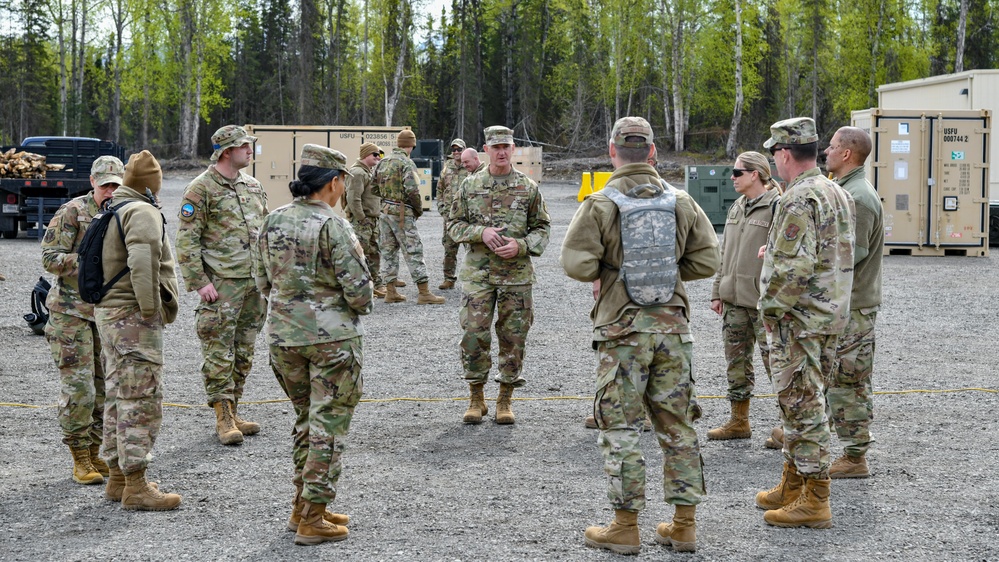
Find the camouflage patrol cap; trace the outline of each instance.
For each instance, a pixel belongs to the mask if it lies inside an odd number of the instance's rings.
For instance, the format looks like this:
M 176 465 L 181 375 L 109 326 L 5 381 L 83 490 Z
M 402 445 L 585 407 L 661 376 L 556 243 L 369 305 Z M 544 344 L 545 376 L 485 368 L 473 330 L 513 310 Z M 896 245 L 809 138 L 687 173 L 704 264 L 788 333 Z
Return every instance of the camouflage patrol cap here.
M 452 140 L 449 146 L 450 147 L 452 148 L 456 146 L 460 147 L 463 150 L 467 148 L 465 141 L 464 142 L 462 138 L 457 138 L 453 140 Z
M 513 137 L 514 131 L 504 126 L 495 125 L 497 126 L 491 126 L 484 129 L 485 143 L 488 146 L 502 144 L 513 145 L 514 141 Z
M 299 164 L 302 166 L 312 166 L 326 169 L 337 170 L 343 172 L 347 172 L 347 157 L 342 153 L 333 149 L 314 144 L 305 144 L 302 149 Z
M 361 145 L 359 149 L 359 158 L 362 159 L 372 154 L 377 154 L 381 152 L 380 146 L 370 142 L 366 142 Z
M 771 138 L 764 142 L 764 148 L 770 148 L 778 144 L 787 145 L 800 145 L 818 142 L 819 138 L 816 132 L 815 122 L 811 118 L 803 117 L 785 119 L 770 126 Z
M 407 129 L 400 132 L 397 138 L 397 146 L 401 148 L 412 147 L 416 147 L 416 136 L 412 131 Z
M 228 125 L 220 128 L 211 137 L 214 152 L 211 157 L 211 161 L 217 161 L 225 149 L 232 147 L 237 147 L 257 141 L 257 137 L 248 135 L 243 127 L 232 125 Z
M 123 184 L 123 176 L 125 172 L 124 165 L 116 156 L 105 155 L 97 158 L 93 163 L 90 174 L 94 179 L 97 186 L 102 186 L 110 183 Z
M 652 144 L 654 139 L 654 135 L 650 124 L 644 118 L 638 117 L 623 117 L 616 121 L 611 133 L 611 140 L 615 145 L 630 148 L 645 148 Z M 627 137 L 641 137 L 645 141 L 627 141 Z

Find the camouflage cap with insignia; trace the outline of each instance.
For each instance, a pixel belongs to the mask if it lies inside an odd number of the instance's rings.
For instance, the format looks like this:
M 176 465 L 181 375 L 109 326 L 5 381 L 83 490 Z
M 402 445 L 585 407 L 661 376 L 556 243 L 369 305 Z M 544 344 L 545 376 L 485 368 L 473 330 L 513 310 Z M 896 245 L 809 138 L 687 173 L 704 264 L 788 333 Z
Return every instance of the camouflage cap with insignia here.
M 460 147 L 463 150 L 467 148 L 466 144 L 464 140 L 460 138 L 455 138 L 457 139 L 452 140 L 449 146 L 450 147 L 452 148 L 456 146 Z
M 650 124 L 644 118 L 638 117 L 623 117 L 615 122 L 614 126 L 611 133 L 611 140 L 615 145 L 630 148 L 644 148 L 650 146 L 654 140 L 654 135 Z M 627 137 L 641 137 L 645 141 L 627 141 Z
M 336 150 L 318 145 L 314 144 L 307 144 L 303 146 L 299 162 L 300 166 L 312 166 L 327 169 L 336 170 L 347 173 L 347 160 L 344 154 Z
M 237 147 L 257 141 L 257 137 L 248 135 L 243 127 L 232 125 L 228 125 L 220 128 L 211 137 L 213 148 L 212 161 L 217 161 L 225 149 L 232 147 Z
M 484 129 L 485 143 L 488 146 L 503 144 L 513 145 L 514 141 L 513 137 L 514 131 L 504 126 L 491 126 Z
M 94 179 L 97 186 L 102 186 L 111 183 L 115 183 L 121 185 L 124 183 L 123 178 L 125 172 L 124 165 L 121 160 L 114 156 L 106 155 L 97 158 L 93 163 L 90 174 Z
M 815 122 L 811 118 L 803 117 L 785 119 L 770 126 L 771 138 L 764 142 L 764 147 L 768 149 L 778 144 L 785 145 L 800 145 L 818 142 L 819 138 L 816 132 Z

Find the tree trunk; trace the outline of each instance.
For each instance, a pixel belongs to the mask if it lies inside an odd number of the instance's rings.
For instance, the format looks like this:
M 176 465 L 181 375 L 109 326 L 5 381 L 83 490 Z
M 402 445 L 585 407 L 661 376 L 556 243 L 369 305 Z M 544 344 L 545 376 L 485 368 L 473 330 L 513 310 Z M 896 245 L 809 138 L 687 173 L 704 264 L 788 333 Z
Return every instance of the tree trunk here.
M 312 116 L 312 109 L 311 98 L 313 90 L 314 50 L 314 44 L 315 38 L 314 33 L 315 23 L 319 15 L 316 8 L 315 0 L 300 0 L 299 56 L 298 97 L 298 120 L 303 123 L 308 122 Z
M 682 8 L 677 7 L 674 14 L 673 37 L 671 54 L 673 66 L 673 94 L 674 116 L 674 150 L 679 152 L 685 149 L 684 137 L 685 131 L 685 106 L 683 96 L 683 73 L 684 69 L 683 58 L 683 35 L 684 29 Z
M 127 6 L 124 0 L 114 0 L 111 5 L 113 22 L 115 27 L 115 39 L 113 85 L 113 97 L 111 107 L 111 113 L 110 136 L 115 143 L 120 142 L 121 119 L 121 90 L 122 38 L 127 15 Z
M 385 126 L 392 126 L 392 122 L 396 108 L 401 96 L 402 89 L 405 83 L 405 63 L 408 51 L 411 8 L 407 0 L 401 0 L 400 5 L 399 21 L 397 30 L 399 41 L 399 50 L 394 71 L 391 80 L 383 73 L 384 89 L 384 96 Z
M 885 0 L 878 0 L 878 17 L 871 41 L 871 59 L 868 90 L 868 105 L 872 107 L 876 106 L 876 100 L 877 72 L 879 65 L 878 57 L 879 57 L 881 37 L 886 7 Z
M 958 25 L 954 72 L 956 73 L 964 71 L 964 57 L 966 34 L 967 17 L 968 9 L 968 0 L 961 0 L 960 4 L 959 21 Z
M 737 135 L 739 124 L 741 120 L 744 101 L 743 82 L 743 58 L 742 27 L 741 18 L 742 10 L 740 0 L 735 0 L 734 4 L 735 8 L 736 28 L 735 59 L 735 101 L 733 115 L 728 138 L 726 145 L 726 154 L 728 158 L 734 160 L 737 155 Z

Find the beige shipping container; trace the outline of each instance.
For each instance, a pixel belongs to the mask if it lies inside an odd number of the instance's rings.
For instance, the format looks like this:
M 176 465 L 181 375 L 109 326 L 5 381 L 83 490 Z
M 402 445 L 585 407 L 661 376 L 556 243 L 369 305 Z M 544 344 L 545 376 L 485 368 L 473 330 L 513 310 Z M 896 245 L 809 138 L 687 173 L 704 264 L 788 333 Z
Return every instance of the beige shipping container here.
M 244 125 L 249 134 L 259 138 L 254 145 L 254 157 L 248 172 L 259 181 L 267 194 L 269 208 L 273 209 L 291 202 L 291 196 L 287 185 L 294 180 L 302 145 L 315 144 L 335 149 L 346 154 L 348 167 L 358 158 L 360 145 L 366 142 L 374 142 L 387 152 L 396 147 L 398 134 L 409 127 L 290 126 L 276 125 L 250 125 Z M 342 214 L 342 210 L 337 204 L 336 211 Z
M 987 110 L 994 113 L 999 107 L 999 69 L 980 69 L 910 81 L 882 85 L 878 89 L 878 107 L 884 110 L 906 109 L 931 110 Z M 989 198 L 999 203 L 999 166 L 991 170 L 989 180 Z M 992 143 L 989 161 L 996 161 L 999 156 L 999 144 Z
M 854 125 L 863 128 L 865 118 L 874 144 L 869 161 L 868 176 L 883 202 L 885 215 L 885 254 L 935 256 L 951 255 L 988 256 L 988 185 L 991 113 L 987 111 L 924 111 L 873 109 L 865 116 L 854 113 Z
M 541 183 L 543 174 L 542 163 L 543 151 L 542 147 L 515 147 L 511 160 L 513 167 L 526 175 L 537 183 Z M 479 157 L 480 161 L 488 166 L 490 160 L 488 154 L 484 152 L 479 152 Z

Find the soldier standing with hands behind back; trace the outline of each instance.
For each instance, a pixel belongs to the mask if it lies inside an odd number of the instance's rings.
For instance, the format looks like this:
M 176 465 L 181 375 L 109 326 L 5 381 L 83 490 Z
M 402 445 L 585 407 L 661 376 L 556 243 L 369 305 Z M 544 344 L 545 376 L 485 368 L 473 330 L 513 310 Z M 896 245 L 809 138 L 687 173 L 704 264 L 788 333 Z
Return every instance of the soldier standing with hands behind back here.
M 216 432 L 221 444 L 232 445 L 243 443 L 243 436 L 260 432 L 259 424 L 239 418 L 237 407 L 243 393 L 245 382 L 251 370 L 256 337 L 262 326 L 265 313 L 264 301 L 253 279 L 252 247 L 267 211 L 266 194 L 257 180 L 241 171 L 252 159 L 252 144 L 257 138 L 248 135 L 242 127 L 228 125 L 217 130 L 212 136 L 214 164 L 192 181 L 185 191 L 179 215 L 180 224 L 177 236 L 177 252 L 183 278 L 188 291 L 197 291 L 200 301 L 195 310 L 197 335 L 200 339 L 203 357 L 202 370 L 208 404 L 214 408 L 216 416 Z
M 535 277 L 531 256 L 541 256 L 548 243 L 551 222 L 543 197 L 535 182 L 512 166 L 511 159 L 514 147 L 513 131 L 503 126 L 492 126 L 485 129 L 485 150 L 490 159 L 488 167 L 465 179 L 454 196 L 450 214 L 449 233 L 456 242 L 468 244 L 461 273 L 464 294 L 459 320 L 464 333 L 460 346 L 464 377 L 470 384 L 470 404 L 464 415 L 463 423 L 478 424 L 487 412 L 484 399 L 484 389 L 490 368 L 491 328 L 495 313 L 497 338 L 499 342 L 499 373 L 496 379 L 500 384 L 495 421 L 499 424 L 511 424 L 516 421 L 511 406 L 512 392 L 527 381 L 521 376 L 527 334 L 533 322 L 533 285 Z
M 87 229 L 104 204 L 123 182 L 124 164 L 115 156 L 100 156 L 92 165 L 90 181 L 94 191 L 70 201 L 60 207 L 48 225 L 42 244 L 42 261 L 46 271 L 58 277 L 45 302 L 50 314 L 44 331 L 61 378 L 58 417 L 63 433 L 63 443 L 69 447 L 74 461 L 73 480 L 81 484 L 100 484 L 109 473 L 109 467 L 98 455 L 102 440 L 105 394 L 105 379 L 100 338 L 94 318 L 94 306 L 81 299 L 78 284 L 78 250 Z
M 386 297 L 386 289 L 380 278 L 379 220 L 381 199 L 374 191 L 373 170 L 380 160 L 380 148 L 373 143 L 365 143 L 360 146 L 358 158 L 351 167 L 346 179 L 344 205 L 347 216 L 364 251 L 364 256 L 374 284 L 374 295 L 379 298 Z

